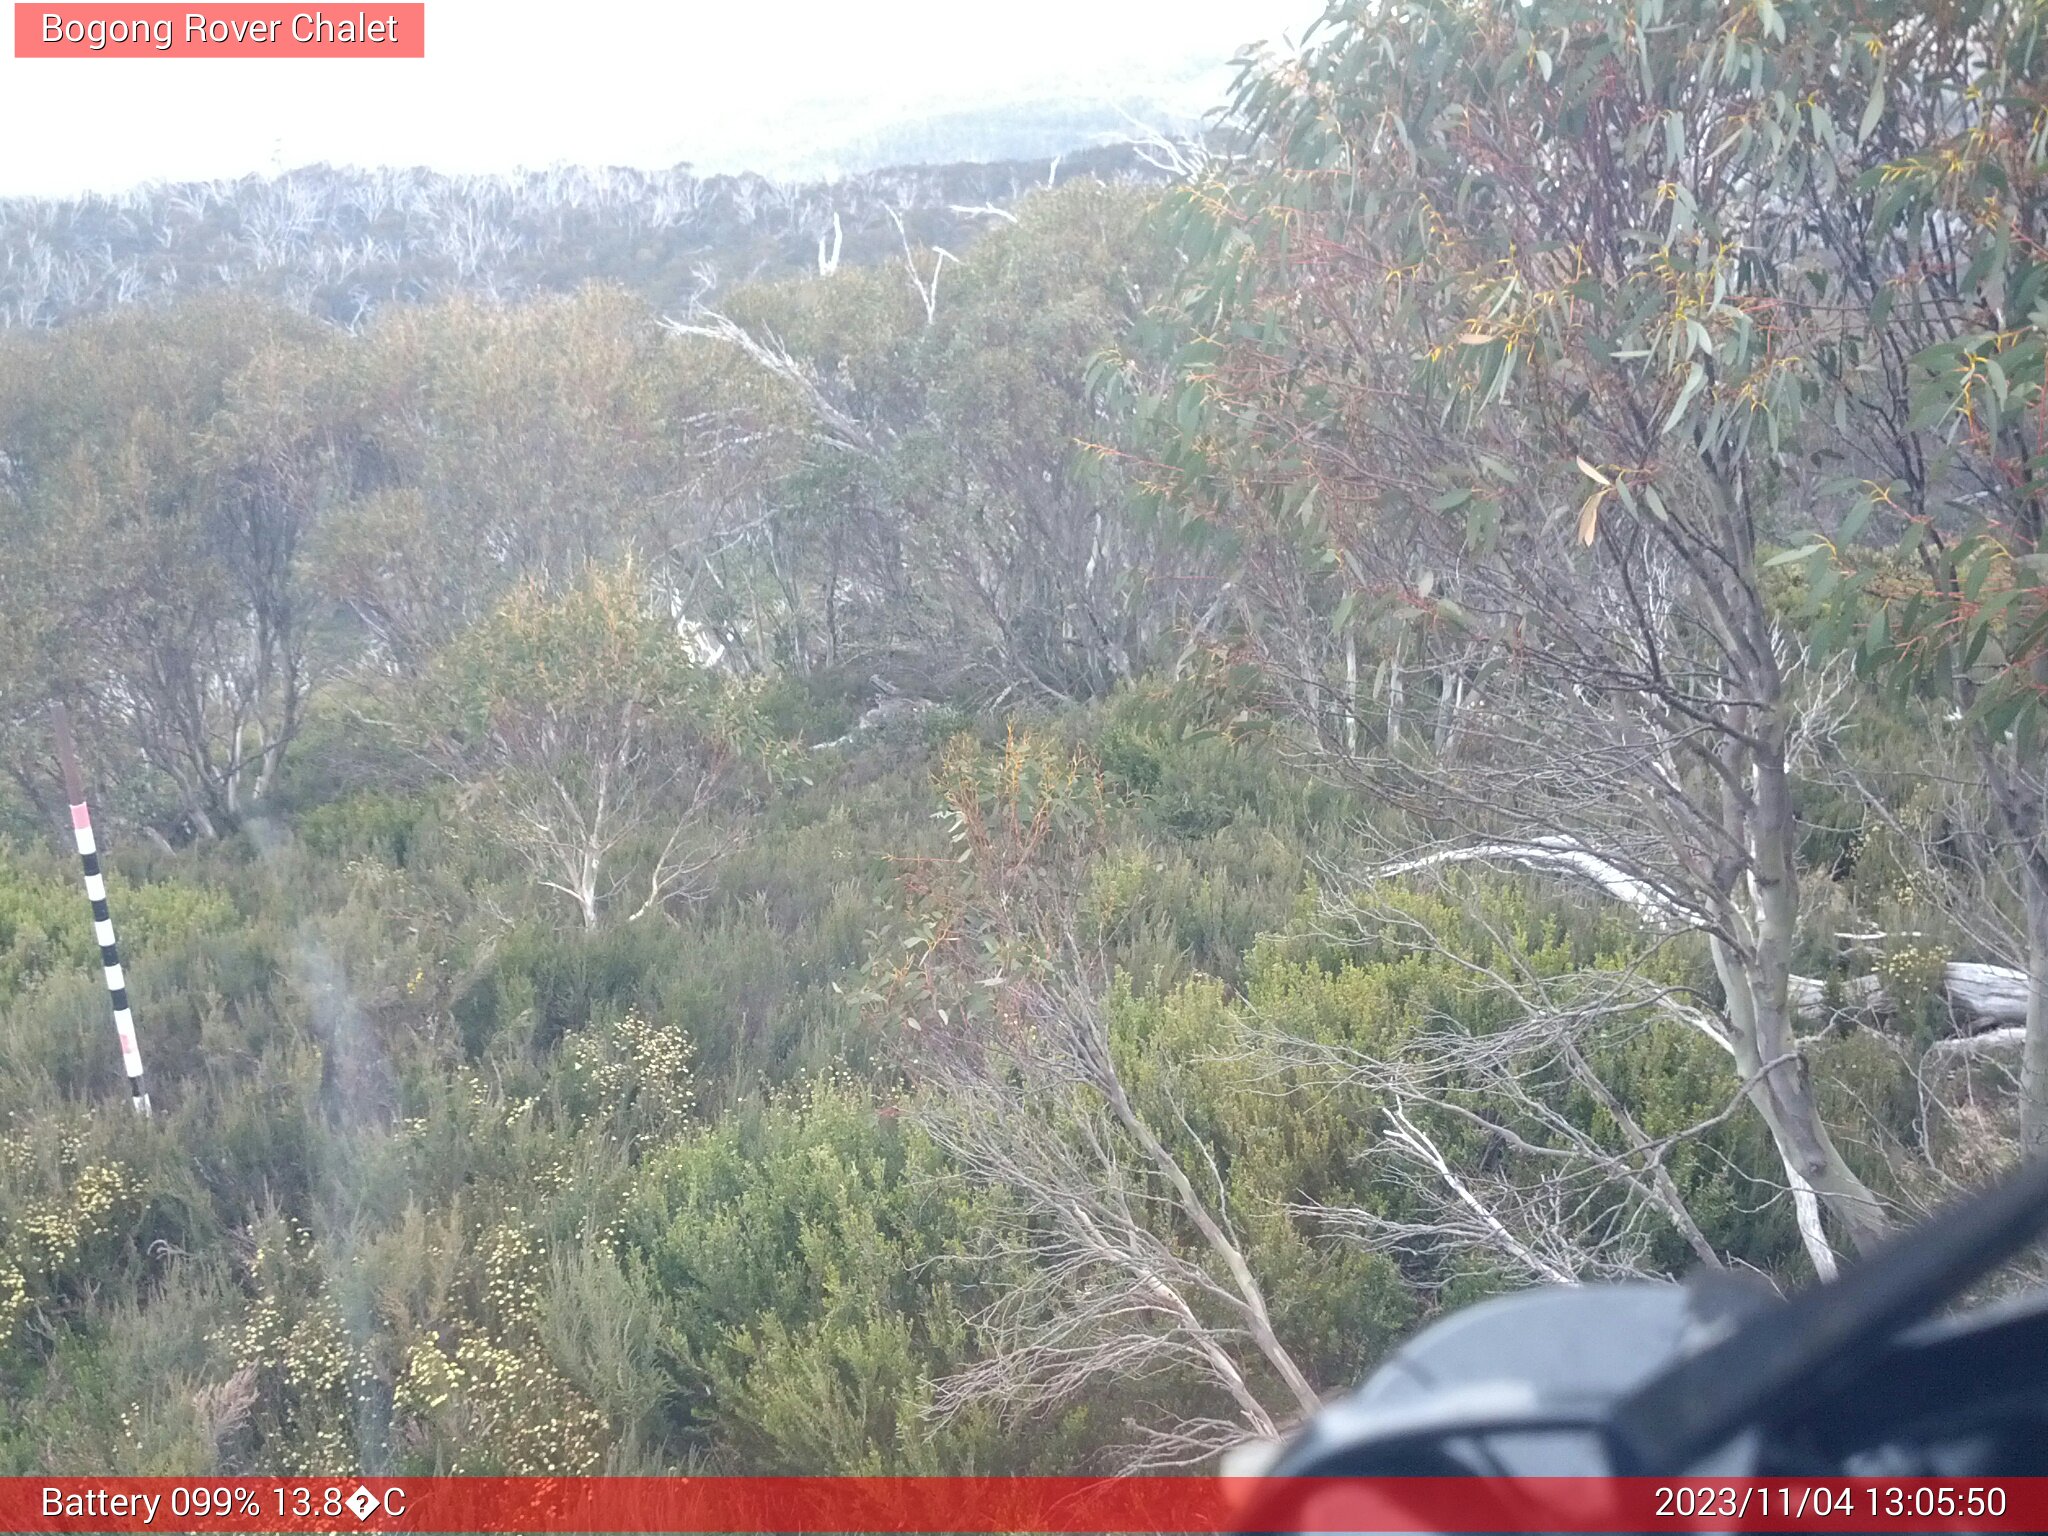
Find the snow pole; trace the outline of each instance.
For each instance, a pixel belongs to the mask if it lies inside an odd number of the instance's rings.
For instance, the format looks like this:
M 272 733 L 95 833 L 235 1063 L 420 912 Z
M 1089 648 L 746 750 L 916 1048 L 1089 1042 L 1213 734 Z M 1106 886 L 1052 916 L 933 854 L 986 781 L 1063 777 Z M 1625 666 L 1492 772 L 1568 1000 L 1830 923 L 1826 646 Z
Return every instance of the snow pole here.
M 111 1001 L 113 1021 L 135 1111 L 150 1115 L 151 1105 L 144 1083 L 143 1068 L 107 899 L 107 894 L 67 711 L 61 703 L 53 707 L 55 735 L 69 805 L 72 827 L 83 870 L 84 882 Z

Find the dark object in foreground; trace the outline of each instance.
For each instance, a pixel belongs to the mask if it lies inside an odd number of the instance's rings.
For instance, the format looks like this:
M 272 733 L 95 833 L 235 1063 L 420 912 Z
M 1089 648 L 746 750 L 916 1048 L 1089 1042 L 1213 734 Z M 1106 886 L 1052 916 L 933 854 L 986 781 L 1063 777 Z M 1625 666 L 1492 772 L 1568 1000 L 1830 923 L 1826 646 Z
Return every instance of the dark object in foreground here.
M 1252 1529 L 1290 1530 L 1287 1478 L 1475 1476 L 1977 1477 L 2048 1475 L 2048 1290 L 1936 1322 L 1932 1315 L 2048 1227 L 2048 1160 L 1939 1215 L 1826 1283 L 1782 1301 L 1762 1285 L 1714 1274 L 1684 1285 L 1641 1283 L 1532 1291 L 1471 1307 L 1429 1328 L 1389 1359 L 1356 1393 L 1327 1407 L 1278 1452 Z

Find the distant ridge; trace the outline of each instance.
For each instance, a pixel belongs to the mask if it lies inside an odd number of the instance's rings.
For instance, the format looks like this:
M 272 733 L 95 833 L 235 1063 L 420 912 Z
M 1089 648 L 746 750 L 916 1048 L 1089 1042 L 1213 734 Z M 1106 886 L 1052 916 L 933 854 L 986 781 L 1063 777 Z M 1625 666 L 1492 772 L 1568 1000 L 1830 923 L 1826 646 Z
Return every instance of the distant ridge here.
M 231 181 L 147 186 L 116 195 L 0 199 L 0 328 L 45 327 L 113 307 L 226 288 L 262 293 L 343 324 L 354 324 L 379 305 L 468 292 L 505 300 L 606 279 L 636 289 L 661 306 L 679 305 L 743 280 L 816 272 L 838 221 L 840 262 L 851 266 L 894 256 L 902 247 L 896 217 L 914 242 L 957 246 L 1056 171 L 1058 180 L 1163 181 L 1165 175 L 1136 144 L 1074 144 L 1090 130 L 1084 120 L 1050 112 L 1030 125 L 1012 121 L 1009 140 L 1067 146 L 1039 157 L 895 166 L 826 180 L 782 182 L 751 174 L 699 176 L 686 164 L 663 170 L 564 168 L 510 175 L 448 175 L 420 168 L 365 170 L 316 166 Z M 962 124 L 933 121 L 922 129 L 899 125 L 883 143 L 913 150 L 921 137 L 960 146 Z

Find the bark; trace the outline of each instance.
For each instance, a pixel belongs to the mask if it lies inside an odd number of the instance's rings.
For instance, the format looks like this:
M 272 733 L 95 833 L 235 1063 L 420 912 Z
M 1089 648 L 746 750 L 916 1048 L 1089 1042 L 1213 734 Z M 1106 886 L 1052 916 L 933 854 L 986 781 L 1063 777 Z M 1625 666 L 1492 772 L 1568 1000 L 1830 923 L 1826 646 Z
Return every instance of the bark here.
M 1727 996 L 1728 1046 L 1739 1074 L 1752 1085 L 1748 1094 L 1769 1128 L 1797 1195 L 1803 1181 L 1840 1220 L 1859 1251 L 1869 1248 L 1889 1230 L 1871 1192 L 1843 1162 L 1818 1114 L 1804 1062 L 1793 1053 L 1785 1011 L 1760 1004 L 1748 970 L 1731 956 L 1728 942 L 1717 937 L 1711 941 L 1715 965 Z M 1831 1270 L 1834 1258 L 1817 1229 L 1802 1233 L 1818 1271 Z
M 1840 1156 L 1815 1104 L 1807 1065 L 1794 1038 L 1789 1000 L 1790 956 L 1798 925 L 1797 877 L 1794 861 L 1797 833 L 1780 729 L 1773 724 L 1763 729 L 1752 775 L 1749 881 L 1757 931 L 1753 954 L 1741 958 L 1724 940 L 1715 940 L 1715 962 L 1732 1002 L 1741 994 L 1749 1028 L 1735 1031 L 1736 1061 L 1746 1077 L 1757 1078 L 1751 1095 L 1770 1126 L 1788 1170 L 1808 1183 L 1860 1252 L 1869 1252 L 1889 1234 L 1890 1224 L 1870 1190 Z
M 2031 869 L 2026 892 L 2028 949 L 2028 974 L 2020 1089 L 2022 1154 L 2027 1157 L 2048 1156 L 2048 870 Z
M 2017 858 L 2024 915 L 2027 992 L 2019 1092 L 2022 1156 L 2033 1157 L 2048 1153 L 2048 772 L 2039 764 L 2017 760 L 2013 752 L 1987 741 L 1980 730 L 1976 746 L 1995 816 Z M 2048 670 L 2048 657 L 2035 670 Z M 2048 686 L 2048 676 L 2036 680 Z

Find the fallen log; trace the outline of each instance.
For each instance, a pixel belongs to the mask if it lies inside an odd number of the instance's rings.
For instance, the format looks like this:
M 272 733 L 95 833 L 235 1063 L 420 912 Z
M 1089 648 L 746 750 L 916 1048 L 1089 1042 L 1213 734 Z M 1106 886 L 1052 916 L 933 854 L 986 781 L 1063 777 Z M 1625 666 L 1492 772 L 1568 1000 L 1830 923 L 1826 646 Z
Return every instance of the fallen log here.
M 1944 968 L 1942 997 L 1958 1034 L 1971 1035 L 2003 1027 L 2024 1026 L 2027 1014 L 2027 981 L 2024 973 L 2014 968 L 1975 962 L 1948 962 Z M 1790 996 L 1795 1015 L 1812 1022 L 1828 1024 L 1850 1021 L 1882 1023 L 1895 1017 L 1899 1009 L 1878 975 L 1864 975 L 1837 981 L 1831 998 L 1828 982 L 1798 975 L 1790 978 Z
M 1668 931 L 1699 927 L 1698 915 L 1675 895 L 1624 869 L 1570 837 L 1548 836 L 1527 840 L 1438 849 L 1379 867 L 1377 877 L 1398 876 L 1445 865 L 1469 862 L 1508 864 L 1568 875 L 1587 882 L 1627 906 L 1652 925 Z M 2028 985 L 2024 971 L 1989 963 L 1951 961 L 1944 966 L 1942 996 L 1957 1036 L 1970 1036 L 2026 1024 Z M 1895 1018 L 1899 1009 L 1880 977 L 1868 974 L 1837 980 L 1831 997 L 1827 981 L 1795 975 L 1789 978 L 1790 1002 L 1796 1017 L 1826 1026 L 1850 1022 L 1885 1023 Z M 1873 933 L 1841 936 L 1865 944 L 1921 935 Z

